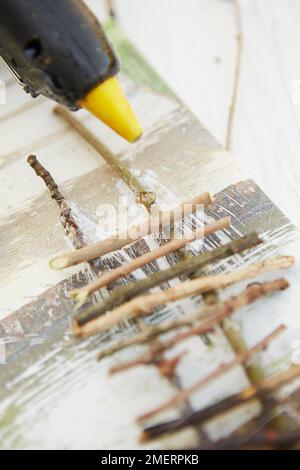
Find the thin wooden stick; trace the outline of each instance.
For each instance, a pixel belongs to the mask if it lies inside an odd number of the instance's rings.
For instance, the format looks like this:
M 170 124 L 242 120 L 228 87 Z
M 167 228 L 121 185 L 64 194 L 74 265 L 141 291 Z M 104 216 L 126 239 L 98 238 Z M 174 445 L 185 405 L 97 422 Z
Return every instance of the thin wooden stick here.
M 234 0 L 235 15 L 236 21 L 237 32 L 236 36 L 237 42 L 237 56 L 235 70 L 233 90 L 231 103 L 229 111 L 227 132 L 226 143 L 226 149 L 231 152 L 232 146 L 232 135 L 234 119 L 234 115 L 236 110 L 240 77 L 242 55 L 243 37 L 242 33 L 241 16 L 239 0 Z
M 164 359 L 160 360 L 158 359 L 155 364 L 157 367 L 160 373 L 165 377 L 171 380 L 174 376 L 175 370 L 177 366 L 181 360 L 184 355 L 188 352 L 184 351 L 179 354 L 169 359 Z
M 111 19 L 116 19 L 116 11 L 115 7 L 114 2 L 113 0 L 107 0 L 107 7 L 108 13 Z
M 49 262 L 51 269 L 59 270 L 100 257 L 106 254 L 117 250 L 152 233 L 160 232 L 165 228 L 172 225 L 177 221 L 195 212 L 201 206 L 205 207 L 211 204 L 212 200 L 208 192 L 203 194 L 181 204 L 168 211 L 155 213 L 144 222 L 131 228 L 125 232 L 117 234 L 99 242 L 94 243 L 88 246 L 54 258 Z
M 174 432 L 187 426 L 203 423 L 212 418 L 217 417 L 222 413 L 226 413 L 232 409 L 256 398 L 260 399 L 264 399 L 266 391 L 271 391 L 273 394 L 275 390 L 294 379 L 299 378 L 300 374 L 300 365 L 292 365 L 285 371 L 278 373 L 262 382 L 256 387 L 252 386 L 238 393 L 225 398 L 216 403 L 198 411 L 187 414 L 186 416 L 169 421 L 150 426 L 144 429 L 141 434 L 140 439 L 142 443 L 166 433 Z
M 116 344 L 98 353 L 97 359 L 100 360 L 121 350 L 132 346 L 146 343 L 151 341 L 162 334 L 184 327 L 193 326 L 197 320 L 210 319 L 214 316 L 218 316 L 220 312 L 226 311 L 228 306 L 228 314 L 232 308 L 232 312 L 274 291 L 284 289 L 288 287 L 287 281 L 280 279 L 273 281 L 249 286 L 241 293 L 237 296 L 232 297 L 226 301 L 211 305 L 207 304 L 194 314 L 174 320 L 169 321 L 147 328 L 141 333 L 130 338 L 123 339 Z
M 135 259 L 131 262 L 114 269 L 111 271 L 104 274 L 95 281 L 79 289 L 73 290 L 69 294 L 80 306 L 85 302 L 89 295 L 119 279 L 119 278 L 127 275 L 153 261 L 183 247 L 187 244 L 199 239 L 203 238 L 211 234 L 228 227 L 231 221 L 230 217 L 225 217 L 223 218 L 203 227 L 184 238 L 179 239 L 175 239 L 158 248 L 143 255 Z
M 205 450 L 216 450 L 229 449 L 236 450 L 240 448 L 252 446 L 262 448 L 262 449 L 271 447 L 273 449 L 280 448 L 297 444 L 300 442 L 300 428 L 284 431 L 277 431 L 272 429 L 264 430 L 260 430 L 257 432 L 247 435 L 230 436 L 219 440 L 205 447 Z
M 128 186 L 132 190 L 135 192 L 137 198 L 137 202 L 145 206 L 148 211 L 150 211 L 151 206 L 155 203 L 156 197 L 155 193 L 146 189 L 143 184 L 126 165 L 117 156 L 112 153 L 106 145 L 102 142 L 77 119 L 69 112 L 61 106 L 56 106 L 54 109 L 54 113 L 64 119 L 71 127 L 77 131 L 86 142 L 92 146 L 119 175 Z
M 294 257 L 277 256 L 249 266 L 245 268 L 228 273 L 204 277 L 185 282 L 173 288 L 170 288 L 160 292 L 141 296 L 134 299 L 107 313 L 106 315 L 89 322 L 83 325 L 76 323 L 73 324 L 73 331 L 75 335 L 84 337 L 98 333 L 111 327 L 131 317 L 136 317 L 144 315 L 150 312 L 156 307 L 190 296 L 226 287 L 243 280 L 255 277 L 263 273 L 278 269 L 286 269 L 290 267 L 294 264 Z
M 49 191 L 52 198 L 58 205 L 61 211 L 60 214 L 60 218 L 65 234 L 70 238 L 72 242 L 74 247 L 78 249 L 84 246 L 83 236 L 82 232 L 73 217 L 71 209 L 68 203 L 65 198 L 60 191 L 56 183 L 51 175 L 46 168 L 42 166 L 35 155 L 31 155 L 27 157 L 27 161 L 32 168 L 35 172 L 44 182 Z
M 143 415 L 138 418 L 138 422 L 142 422 L 151 418 L 157 414 L 162 412 L 184 401 L 191 395 L 196 392 L 209 383 L 235 367 L 247 361 L 256 353 L 266 348 L 272 340 L 273 340 L 287 329 L 284 325 L 279 325 L 275 330 L 254 346 L 246 351 L 234 357 L 234 359 L 227 363 L 220 366 L 203 379 L 197 382 L 192 386 L 184 390 L 179 392 L 173 397 L 158 407 Z
M 110 373 L 120 372 L 135 366 L 142 364 L 151 364 L 156 361 L 157 356 L 161 356 L 162 353 L 188 338 L 195 335 L 199 335 L 210 332 L 217 324 L 223 321 L 231 315 L 237 310 L 256 301 L 261 297 L 277 290 L 285 290 L 289 285 L 285 279 L 281 279 L 265 284 L 250 286 L 243 292 L 239 295 L 217 305 L 214 309 L 204 308 L 198 312 L 198 319 L 203 317 L 206 312 L 210 310 L 210 315 L 208 319 L 200 324 L 192 327 L 189 329 L 174 336 L 165 342 L 159 341 L 151 344 L 149 351 L 129 361 L 114 366 L 110 369 Z
M 163 283 L 182 275 L 188 275 L 212 262 L 241 252 L 247 249 L 255 246 L 262 242 L 256 234 L 252 234 L 247 237 L 235 240 L 212 251 L 196 256 L 192 256 L 174 265 L 169 268 L 152 274 L 145 279 L 121 287 L 113 291 L 110 296 L 100 304 L 94 305 L 77 315 L 74 321 L 74 325 L 82 326 L 86 323 L 96 319 L 103 314 L 112 310 L 121 305 L 125 302 L 144 292 Z M 123 307 L 126 309 L 127 304 Z
M 146 343 L 151 341 L 162 334 L 168 332 L 184 327 L 191 326 L 200 318 L 210 315 L 216 307 L 212 310 L 212 307 L 204 307 L 204 308 L 192 315 L 175 320 L 168 321 L 162 324 L 158 324 L 150 327 L 145 328 L 140 334 L 118 341 L 116 344 L 98 353 L 97 358 L 98 361 L 103 360 L 102 359 L 129 347 Z

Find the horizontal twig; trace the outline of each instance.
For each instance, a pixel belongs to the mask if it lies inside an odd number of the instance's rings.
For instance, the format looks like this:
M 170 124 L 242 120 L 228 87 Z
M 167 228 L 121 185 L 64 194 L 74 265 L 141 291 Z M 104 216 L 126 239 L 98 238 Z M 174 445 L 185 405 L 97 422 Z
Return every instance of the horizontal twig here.
M 55 270 L 59 270 L 91 260 L 122 248 L 127 245 L 135 241 L 152 233 L 160 232 L 165 228 L 172 225 L 177 221 L 187 216 L 196 211 L 201 206 L 205 207 L 211 204 L 212 200 L 208 192 L 183 203 L 166 212 L 155 212 L 144 222 L 136 226 L 132 227 L 128 230 L 119 234 L 114 235 L 104 240 L 97 242 L 85 247 L 54 258 L 49 263 L 51 268 Z
M 266 430 L 260 430 L 254 433 L 253 432 L 248 435 L 229 436 L 207 446 L 205 446 L 205 450 L 222 450 L 228 449 L 237 450 L 237 449 L 251 446 L 258 447 L 262 449 L 267 446 L 268 448 L 280 448 L 297 444 L 300 442 L 300 428 L 286 431 L 277 431 L 272 429 Z
M 286 269 L 293 265 L 295 258 L 283 256 L 270 258 L 264 261 L 230 273 L 202 277 L 198 279 L 187 281 L 175 287 L 156 293 L 145 295 L 135 298 L 115 309 L 110 311 L 105 315 L 82 326 L 78 324 L 74 323 L 74 333 L 78 336 L 89 336 L 110 328 L 115 325 L 131 317 L 138 317 L 147 314 L 157 307 L 186 297 L 226 287 L 246 279 L 252 278 L 260 274 L 277 269 Z
M 95 281 L 79 289 L 71 291 L 69 295 L 81 305 L 85 302 L 89 295 L 102 288 L 107 286 L 121 277 L 125 276 L 153 261 L 183 247 L 187 244 L 207 236 L 218 231 L 228 227 L 230 224 L 230 217 L 225 217 L 223 218 L 203 227 L 197 231 L 193 232 L 186 237 L 179 239 L 175 239 L 156 249 L 136 258 L 131 262 L 114 269 L 104 274 Z
M 146 291 L 163 283 L 182 275 L 189 275 L 210 263 L 243 251 L 257 245 L 263 241 L 255 234 L 252 234 L 247 237 L 235 240 L 226 245 L 220 247 L 212 251 L 196 256 L 191 256 L 165 270 L 153 273 L 145 279 L 121 287 L 115 290 L 111 293 L 110 297 L 101 303 L 90 307 L 79 314 L 74 321 L 74 332 L 79 335 L 84 332 L 75 326 L 81 327 L 86 323 L 96 319 L 105 313 L 110 311 L 121 305 L 125 302 Z M 109 316 L 107 315 L 103 321 L 108 321 Z M 102 324 L 103 319 L 99 319 L 99 323 Z M 117 309 L 117 314 L 114 312 L 116 316 L 120 313 Z M 94 323 L 92 324 L 98 327 L 98 324 Z M 128 308 L 126 304 L 123 308 Z
M 254 346 L 246 351 L 235 356 L 235 358 L 227 363 L 223 364 L 212 372 L 207 376 L 188 388 L 179 392 L 169 400 L 156 408 L 146 413 L 138 418 L 139 423 L 149 419 L 158 414 L 185 401 L 189 396 L 198 391 L 203 387 L 238 365 L 247 361 L 256 353 L 266 348 L 272 340 L 285 331 L 287 327 L 281 325 L 275 329 L 275 330 Z
M 272 391 L 272 393 L 285 384 L 300 376 L 300 365 L 292 365 L 285 371 L 276 374 L 270 378 L 265 380 L 256 387 L 250 387 L 238 393 L 225 398 L 216 403 L 196 412 L 192 412 L 183 417 L 169 421 L 150 426 L 144 429 L 141 434 L 140 439 L 141 442 L 145 442 L 167 433 L 173 432 L 191 425 L 200 425 L 210 419 L 221 416 L 220 414 L 226 413 L 236 407 L 256 398 L 260 399 L 264 399 L 266 391 Z
M 153 340 L 159 335 L 187 326 L 193 326 L 196 321 L 210 317 L 210 319 L 215 315 L 217 315 L 229 306 L 235 310 L 243 307 L 261 297 L 276 290 L 288 287 L 287 281 L 281 279 L 261 284 L 256 284 L 248 287 L 240 294 L 224 302 L 221 302 L 210 305 L 206 305 L 195 313 L 178 319 L 169 321 L 146 328 L 143 332 L 130 338 L 126 338 L 120 341 L 116 344 L 100 352 L 97 357 L 100 360 L 117 352 L 128 347 L 145 343 Z
M 160 360 L 158 359 L 155 364 L 161 374 L 162 375 L 167 378 L 171 379 L 174 375 L 175 370 L 180 361 L 181 361 L 182 357 L 186 355 L 186 351 L 184 351 L 179 354 L 169 359 L 165 359 L 163 358 Z
M 161 356 L 162 353 L 188 338 L 195 335 L 199 335 L 207 333 L 211 331 L 215 325 L 223 321 L 237 310 L 256 301 L 261 297 L 277 290 L 282 290 L 287 288 L 289 284 L 285 279 L 280 279 L 264 284 L 256 284 L 248 287 L 239 295 L 217 305 L 213 308 L 205 307 L 198 312 L 198 319 L 204 318 L 207 312 L 209 312 L 209 318 L 200 324 L 194 326 L 189 329 L 174 336 L 168 340 L 152 343 L 149 351 L 129 361 L 114 366 L 110 369 L 110 373 L 114 373 L 122 371 L 141 364 L 151 364 L 156 360 L 157 356 Z

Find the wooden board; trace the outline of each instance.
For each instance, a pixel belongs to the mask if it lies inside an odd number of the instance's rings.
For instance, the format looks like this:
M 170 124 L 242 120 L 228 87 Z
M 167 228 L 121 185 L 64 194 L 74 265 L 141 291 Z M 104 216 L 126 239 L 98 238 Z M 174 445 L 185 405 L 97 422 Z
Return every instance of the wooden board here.
M 74 313 L 74 306 L 66 294 L 70 288 L 85 283 L 89 277 L 88 269 L 64 273 L 52 272 L 48 266 L 48 258 L 67 248 L 58 219 L 58 209 L 26 162 L 26 154 L 35 151 L 41 161 L 52 173 L 71 204 L 75 215 L 88 240 L 102 238 L 101 204 L 109 203 L 117 208 L 120 196 L 127 196 L 132 211 L 131 223 L 146 218 L 145 210 L 136 204 L 131 193 L 91 148 L 51 112 L 54 105 L 41 98 L 34 102 L 19 94 L 16 84 L 8 86 L 8 107 L 1 109 L 0 135 L 1 147 L 0 191 L 1 259 L 2 263 L 0 295 L 1 302 L 0 325 L 2 364 L 0 370 L 0 447 L 5 448 L 136 448 L 139 429 L 134 420 L 138 415 L 174 394 L 174 385 L 162 377 L 154 367 L 140 367 L 112 378 L 106 375 L 109 364 L 134 354 L 141 349 L 129 350 L 97 364 L 95 358 L 96 351 L 119 338 L 133 333 L 133 325 L 127 323 L 99 337 L 80 343 L 73 338 L 70 328 L 70 320 Z M 145 139 L 131 147 L 83 112 L 78 116 L 157 193 L 160 206 L 165 208 L 190 198 L 206 190 L 217 193 L 216 201 L 205 217 L 206 222 L 230 213 L 233 221 L 231 229 L 207 239 L 204 249 L 209 249 L 256 228 L 264 237 L 265 244 L 248 255 L 215 265 L 212 270 L 229 270 L 275 253 L 297 254 L 299 250 L 298 232 L 295 228 L 253 181 L 246 179 L 229 156 L 210 134 L 168 90 L 161 92 L 163 85 L 156 77 L 137 72 L 145 67 L 142 60 L 111 26 L 108 31 L 126 60 L 131 60 L 131 70 L 137 79 L 123 75 L 122 82 L 145 130 Z M 293 310 L 297 300 L 297 268 L 287 274 L 293 285 L 291 289 L 235 316 L 234 321 L 241 328 L 250 346 L 283 321 L 289 325 L 288 332 L 260 357 L 267 375 L 283 368 L 290 362 L 293 341 L 300 334 L 298 319 Z M 196 336 L 181 346 L 189 351 L 177 370 L 178 380 L 184 388 L 232 356 L 233 352 L 221 329 L 209 336 L 210 343 Z M 190 407 L 199 408 L 241 389 L 248 383 L 243 369 L 238 367 L 191 398 Z M 226 434 L 259 411 L 256 405 L 250 409 L 210 424 L 206 429 L 209 437 L 215 439 Z M 197 430 L 190 429 L 150 445 L 160 448 L 189 447 L 197 442 Z M 201 298 L 171 305 L 149 318 L 150 322 L 173 317 L 198 308 Z M 139 244 L 103 259 L 108 266 L 137 256 L 141 249 L 150 249 L 157 245 L 156 237 L 150 237 L 145 246 Z M 163 270 L 171 259 L 162 259 L 157 266 Z M 148 273 L 140 270 L 135 273 L 135 278 L 144 277 Z M 204 248 L 197 243 L 193 247 L 194 253 Z M 174 410 L 166 416 L 176 416 L 181 410 Z

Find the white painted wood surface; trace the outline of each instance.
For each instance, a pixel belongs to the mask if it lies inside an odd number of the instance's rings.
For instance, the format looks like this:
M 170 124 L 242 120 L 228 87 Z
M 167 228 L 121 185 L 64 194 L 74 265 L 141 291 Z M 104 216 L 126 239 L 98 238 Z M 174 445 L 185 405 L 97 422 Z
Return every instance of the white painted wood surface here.
M 8 87 L 9 98 L 7 107 L 0 108 L 1 180 L 0 195 L 1 199 L 0 216 L 11 224 L 10 231 L 14 243 L 0 278 L 2 282 L 0 316 L 3 317 L 32 298 L 49 286 L 62 280 L 64 274 L 49 272 L 47 265 L 48 257 L 65 246 L 59 224 L 52 230 L 57 214 L 42 184 L 27 166 L 23 156 L 34 147 L 44 163 L 57 177 L 64 190 L 76 197 L 72 192 L 72 179 L 78 184 L 80 176 L 85 177 L 99 165 L 99 159 L 91 149 L 86 150 L 84 143 L 51 114 L 52 105 L 40 99 L 33 105 L 14 83 Z M 223 0 L 117 0 L 116 5 L 117 13 L 126 33 L 178 94 L 215 135 L 221 143 L 225 142 L 228 112 L 231 98 L 236 54 L 235 29 L 232 2 Z M 245 36 L 245 52 L 243 56 L 243 71 L 233 138 L 234 151 L 240 163 L 244 163 L 249 173 L 291 218 L 297 221 L 297 170 L 298 130 L 289 92 L 288 83 L 294 73 L 293 60 L 286 57 L 287 45 L 284 41 L 284 26 L 278 28 L 282 48 L 272 47 L 275 35 L 272 19 L 281 20 L 281 8 L 277 0 L 272 1 L 272 16 L 268 18 L 271 1 L 264 0 L 241 1 Z M 63 396 L 56 380 L 57 374 L 65 374 L 67 365 L 57 361 L 49 365 L 48 357 L 38 367 L 45 370 L 48 406 L 50 397 L 51 409 L 44 410 L 43 421 L 34 421 L 30 411 L 21 416 L 20 431 L 30 429 L 28 439 L 31 447 L 94 447 L 113 448 L 136 447 L 138 428 L 133 424 L 135 417 L 145 409 L 145 402 L 152 406 L 173 394 L 173 389 L 159 377 L 156 370 L 144 367 L 108 380 L 104 364 L 98 368 L 94 361 L 94 351 L 88 356 L 78 351 L 78 360 L 88 362 L 91 374 L 85 387 Z M 255 311 L 255 323 L 252 319 L 252 313 L 239 321 L 247 331 L 249 344 L 253 343 L 258 323 L 261 334 L 266 333 L 286 315 L 290 304 L 282 297 L 279 310 L 261 307 Z M 213 357 L 203 344 L 196 362 L 193 357 L 189 359 L 201 375 L 233 353 L 223 336 L 217 333 L 215 342 L 217 346 Z M 203 406 L 220 397 L 226 388 L 226 393 L 238 390 L 248 382 L 239 367 L 225 378 L 226 383 L 204 391 L 194 399 L 197 406 Z M 34 223 L 36 228 L 34 264 L 30 257 L 22 258 L 22 251 L 27 251 L 23 233 L 14 232 L 21 225 L 11 215 L 15 212 L 25 217 L 24 232 Z M 296 24 L 297 1 L 285 1 L 284 25 Z M 148 112 L 142 118 L 146 127 L 152 124 L 150 117 L 161 111 L 171 113 L 172 109 L 151 107 L 143 102 L 142 108 Z M 22 388 L 17 382 L 11 384 L 11 399 L 24 400 Z M 101 18 L 105 18 L 105 10 L 100 0 L 87 1 Z M 39 215 L 27 210 L 33 198 L 35 202 L 40 196 L 42 204 Z M 20 384 L 35 378 L 37 370 L 29 370 L 18 378 Z M 114 147 L 120 145 L 118 140 L 114 141 L 111 133 L 97 127 L 97 131 L 104 138 L 108 137 Z M 223 428 L 219 422 L 212 434 L 220 437 L 228 428 L 226 421 Z M 73 153 L 72 161 L 66 158 L 61 164 L 58 153 L 63 151 Z M 187 432 L 180 436 L 180 446 L 192 442 Z M 291 329 L 297 340 L 297 317 L 290 320 Z M 11 267 L 10 277 L 5 270 L 11 264 L 21 266 L 17 276 Z M 157 446 L 178 446 L 178 441 L 166 440 Z M 15 305 L 10 302 L 21 283 L 23 297 L 14 297 Z M 290 348 L 290 337 L 281 341 L 283 351 Z M 296 287 L 288 297 L 290 303 L 296 303 Z M 229 184 L 223 177 L 215 183 L 217 188 Z M 291 43 L 297 34 L 291 26 L 289 36 Z M 83 409 L 80 405 L 87 395 L 89 407 Z M 46 234 L 43 216 L 47 219 L 51 229 Z M 30 120 L 32 124 L 22 131 L 22 122 Z M 273 82 L 263 80 L 277 71 Z M 266 355 L 266 366 L 274 361 L 271 350 L 271 358 Z M 115 419 L 120 420 L 118 430 L 112 425 Z M 258 52 L 263 74 L 256 61 Z M 36 134 L 42 138 L 39 142 L 33 142 Z M 21 129 L 17 139 L 14 132 L 16 128 Z M 17 445 L 8 439 L 4 445 Z M 184 385 L 188 385 L 190 378 L 187 374 Z M 88 120 L 90 126 L 97 126 L 94 121 Z M 260 44 L 261 38 L 265 39 L 264 48 Z M 280 74 L 275 66 L 280 61 Z M 35 285 L 27 281 L 35 277 Z M 270 309 L 272 314 L 271 323 L 268 316 Z M 138 168 L 138 159 L 132 159 Z M 178 57 L 183 57 L 183 63 L 178 61 Z M 233 173 L 230 178 L 237 180 Z
M 241 13 L 244 44 L 242 54 L 241 75 L 237 107 L 233 131 L 233 152 L 239 163 L 243 165 L 248 173 L 293 221 L 299 221 L 300 211 L 300 71 L 300 4 L 299 0 L 239 0 Z M 228 115 L 232 93 L 237 47 L 235 36 L 236 30 L 233 0 L 115 0 L 118 18 L 125 32 L 195 114 L 221 143 L 225 145 Z

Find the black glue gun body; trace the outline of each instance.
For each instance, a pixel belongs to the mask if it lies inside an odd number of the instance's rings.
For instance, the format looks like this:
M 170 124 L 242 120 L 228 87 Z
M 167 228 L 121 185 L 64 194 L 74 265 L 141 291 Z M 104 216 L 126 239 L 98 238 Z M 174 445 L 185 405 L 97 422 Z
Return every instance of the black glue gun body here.
M 84 98 L 93 88 L 119 72 L 119 63 L 99 23 L 87 7 L 79 0 L 0 0 L 0 56 L 27 92 L 33 96 L 44 95 L 65 106 L 72 110 L 78 109 L 78 102 Z

